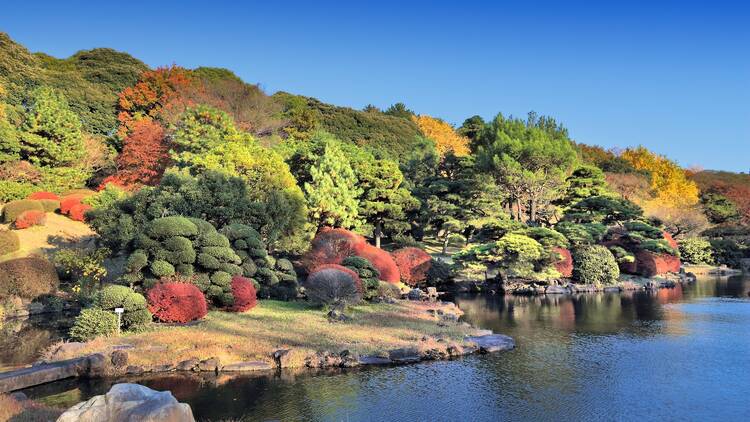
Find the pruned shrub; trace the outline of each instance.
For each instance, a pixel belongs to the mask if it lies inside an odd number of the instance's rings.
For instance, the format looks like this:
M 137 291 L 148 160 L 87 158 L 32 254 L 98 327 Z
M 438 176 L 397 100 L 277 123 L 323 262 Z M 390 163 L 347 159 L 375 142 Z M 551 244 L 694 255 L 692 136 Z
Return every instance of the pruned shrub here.
M 369 299 L 375 296 L 380 282 L 379 278 L 381 273 L 373 266 L 371 262 L 364 258 L 356 256 L 352 256 L 344 259 L 341 264 L 355 272 L 356 272 L 361 281 L 364 288 L 364 298 Z
M 407 247 L 395 251 L 391 254 L 397 266 L 400 273 L 401 281 L 410 286 L 415 286 L 422 282 L 426 281 L 429 270 L 432 264 L 432 257 L 420 248 L 412 247 Z
M 0 230 L 0 256 L 15 252 L 20 249 L 20 240 L 18 236 L 15 232 L 8 230 Z
M 64 215 L 69 215 L 73 207 L 82 203 L 82 200 L 88 196 L 81 194 L 73 194 L 71 195 L 63 196 L 60 200 L 60 213 Z
M 44 211 L 34 210 L 29 210 L 21 213 L 16 219 L 13 226 L 17 229 L 25 229 L 34 226 L 44 225 L 46 221 L 46 215 Z
M 49 199 L 41 199 L 37 201 L 43 206 L 45 212 L 55 212 L 59 210 L 60 208 L 60 202 L 59 200 Z
M 399 287 L 395 284 L 381 281 L 378 281 L 378 286 L 375 292 L 374 297 L 383 298 L 393 299 L 397 299 L 401 298 L 401 291 Z
M 49 294 L 55 292 L 59 284 L 59 280 L 58 275 L 53 265 L 45 259 L 40 257 L 26 257 L 10 260 L 0 263 L 0 297 L 15 295 L 24 298 L 33 299 L 44 294 Z
M 310 249 L 306 252 L 302 259 L 303 264 L 308 272 L 321 265 L 326 264 L 340 264 L 345 257 L 355 255 L 367 245 L 365 238 L 348 230 L 337 228 L 331 228 L 325 227 L 318 232 L 312 241 Z
M 395 283 L 400 282 L 400 275 L 399 270 L 394 260 L 388 252 L 370 245 L 366 243 L 357 253 L 356 255 L 364 258 L 371 262 L 378 270 L 380 274 L 380 280 Z
M 359 301 L 361 297 L 357 288 L 355 281 L 350 273 L 335 269 L 325 269 L 311 274 L 304 283 L 308 300 L 312 303 L 318 305 L 329 305 L 338 307 L 342 307 Z
M 119 285 L 109 285 L 100 290 L 94 297 L 93 306 L 108 311 L 114 311 L 115 308 L 124 308 L 122 319 L 123 328 L 127 330 L 138 330 L 149 324 L 152 320 L 152 316 L 148 309 L 148 305 L 145 297 L 141 294 L 128 287 Z
M 189 282 L 183 282 L 169 281 L 169 279 L 163 279 L 167 281 L 160 282 L 150 289 L 147 294 L 148 308 L 155 318 L 162 322 L 175 323 L 184 323 L 201 319 L 207 314 L 207 303 L 204 294 L 193 284 Z
M 3 208 L 3 221 L 6 223 L 13 223 L 24 211 L 38 211 L 45 212 L 43 205 L 39 201 L 33 200 L 17 200 L 7 203 Z
M 298 277 L 294 266 L 290 260 L 283 258 L 281 258 L 276 260 L 274 267 L 275 273 L 279 280 L 278 288 L 272 290 L 271 296 L 277 299 L 284 300 L 291 300 L 297 298 L 299 294 L 299 288 Z
M 39 191 L 31 194 L 27 197 L 27 199 L 34 200 L 53 200 L 58 201 L 61 199 L 58 195 L 51 192 L 43 191 Z
M 167 217 L 158 218 L 150 222 L 146 230 L 146 234 L 151 238 L 161 240 L 176 236 L 181 236 L 186 237 L 198 235 L 198 228 L 194 222 L 187 218 L 179 216 L 169 216 Z
M 117 333 L 117 316 L 112 312 L 96 308 L 83 309 L 76 319 L 69 332 L 70 338 L 75 341 L 88 341 L 100 336 L 109 336 Z
M 357 272 L 345 266 L 337 264 L 324 264 L 314 269 L 309 275 L 310 277 L 317 272 L 329 269 L 333 269 L 344 272 L 350 275 L 355 284 L 360 295 L 364 295 L 365 291 L 364 286 Z
M 231 288 L 234 299 L 234 303 L 229 309 L 235 312 L 245 312 L 255 307 L 257 303 L 257 297 L 255 285 L 251 279 L 240 276 L 234 276 L 231 281 Z
M 698 265 L 712 265 L 715 261 L 711 244 L 708 240 L 699 238 L 688 238 L 680 241 L 679 244 L 679 248 L 681 259 L 686 263 Z
M 80 203 L 79 204 L 73 205 L 70 209 L 69 214 L 69 218 L 75 221 L 79 221 L 81 222 L 85 221 L 85 213 L 93 208 L 89 205 Z
M 559 258 L 553 264 L 556 271 L 560 273 L 562 277 L 568 278 L 572 276 L 573 270 L 573 259 L 570 250 L 565 248 L 555 247 L 553 251 Z
M 573 279 L 578 283 L 599 286 L 615 283 L 618 279 L 620 274 L 618 265 L 612 253 L 606 247 L 598 245 L 592 246 L 583 246 L 577 249 L 573 255 L 574 264 L 573 275 Z

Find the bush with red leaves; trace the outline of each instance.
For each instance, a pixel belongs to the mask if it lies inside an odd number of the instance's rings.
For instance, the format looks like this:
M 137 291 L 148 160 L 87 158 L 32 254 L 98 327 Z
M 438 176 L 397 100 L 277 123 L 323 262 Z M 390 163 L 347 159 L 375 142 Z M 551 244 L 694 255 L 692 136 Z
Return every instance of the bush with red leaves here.
M 381 249 L 365 243 L 356 254 L 356 255 L 366 259 L 371 262 L 376 269 L 380 272 L 380 280 L 392 283 L 398 283 L 400 280 L 400 272 L 392 256 L 387 252 Z
M 570 250 L 563 248 L 556 247 L 552 250 L 560 255 L 561 259 L 553 264 L 555 269 L 560 273 L 562 277 L 568 278 L 572 277 L 573 269 L 573 259 Z
M 674 250 L 678 250 L 679 249 L 678 244 L 674 239 L 668 232 L 664 231 L 663 233 L 663 237 L 667 242 Z
M 421 249 L 416 247 L 406 247 L 395 251 L 391 254 L 399 270 L 401 279 L 404 283 L 410 286 L 414 286 L 426 280 L 428 272 L 432 265 L 432 260 L 431 256 Z
M 28 210 L 21 213 L 15 220 L 14 225 L 16 229 L 25 229 L 33 226 L 44 225 L 46 221 L 46 215 L 44 211 L 34 210 Z
M 232 293 L 234 297 L 234 303 L 230 310 L 236 312 L 244 312 L 255 307 L 257 303 L 257 295 L 254 283 L 248 278 L 240 276 L 233 276 L 231 285 Z
M 207 303 L 204 295 L 194 284 L 178 282 L 159 282 L 147 292 L 147 298 L 149 311 L 160 321 L 167 322 L 185 323 L 203 318 L 207 313 Z
M 35 192 L 31 194 L 27 197 L 27 199 L 34 200 L 39 200 L 46 199 L 55 200 L 59 201 L 60 200 L 59 196 L 51 192 L 41 191 L 37 192 Z
M 60 199 L 60 213 L 64 215 L 69 215 L 73 206 L 81 204 L 83 199 L 88 196 L 84 194 L 73 194 L 65 196 Z
M 75 221 L 81 221 L 81 222 L 85 221 L 85 213 L 92 208 L 90 205 L 80 203 L 72 206 L 69 212 L 69 218 Z
M 636 263 L 637 273 L 645 277 L 650 277 L 671 272 L 672 273 L 679 273 L 681 263 L 679 258 L 673 255 L 667 254 L 659 254 L 649 251 L 639 251 L 636 255 Z
M 349 268 L 338 264 L 324 264 L 315 268 L 309 275 L 310 276 L 317 272 L 328 269 L 334 269 L 345 273 L 350 275 L 356 286 L 359 293 L 364 295 L 364 287 L 362 282 L 359 276 L 356 272 Z
M 331 228 L 325 227 L 320 230 L 312 241 L 310 249 L 305 254 L 302 259 L 304 267 L 310 272 L 321 265 L 328 264 L 340 264 L 344 258 L 357 254 L 357 252 L 366 246 L 366 242 L 365 238 L 348 230 L 337 228 Z

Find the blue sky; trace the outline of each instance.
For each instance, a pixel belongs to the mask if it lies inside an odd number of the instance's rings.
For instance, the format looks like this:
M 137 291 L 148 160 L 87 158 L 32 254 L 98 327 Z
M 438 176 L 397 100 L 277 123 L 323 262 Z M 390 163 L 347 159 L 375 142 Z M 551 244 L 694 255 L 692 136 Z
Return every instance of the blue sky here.
M 104 46 L 128 52 L 150 65 L 214 66 L 230 68 L 248 82 L 259 83 L 269 92 L 282 90 L 320 98 L 327 102 L 359 108 L 371 103 L 382 108 L 400 100 L 417 112 L 440 117 L 456 125 L 475 113 L 489 119 L 498 112 L 520 116 L 531 110 L 561 119 L 577 141 L 613 148 L 642 144 L 685 165 L 748 172 L 750 162 L 750 6 L 741 2 L 704 1 L 494 2 L 322 2 L 250 2 L 240 5 L 218 0 L 207 2 L 81 2 L 26 1 L 4 1 L 0 13 L 0 29 L 31 49 L 64 58 L 78 50 Z

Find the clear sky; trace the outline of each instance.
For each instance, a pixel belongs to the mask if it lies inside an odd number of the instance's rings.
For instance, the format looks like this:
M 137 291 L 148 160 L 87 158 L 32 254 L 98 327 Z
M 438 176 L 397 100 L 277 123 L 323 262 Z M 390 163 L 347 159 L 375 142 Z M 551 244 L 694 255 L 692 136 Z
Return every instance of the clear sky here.
M 521 116 L 532 110 L 555 117 L 566 125 L 575 140 L 614 148 L 642 144 L 683 164 L 745 172 L 750 171 L 750 7 L 746 1 L 665 1 L 451 2 L 264 1 L 260 2 L 192 1 L 4 1 L 0 5 L 0 29 L 32 50 L 64 58 L 81 49 L 109 47 L 130 53 L 150 65 L 214 66 L 230 68 L 248 82 L 259 83 L 270 93 L 280 90 L 316 97 L 327 102 L 359 108 L 371 103 L 382 108 L 400 100 L 416 112 L 437 116 L 457 125 L 475 113 L 489 119 L 499 112 Z

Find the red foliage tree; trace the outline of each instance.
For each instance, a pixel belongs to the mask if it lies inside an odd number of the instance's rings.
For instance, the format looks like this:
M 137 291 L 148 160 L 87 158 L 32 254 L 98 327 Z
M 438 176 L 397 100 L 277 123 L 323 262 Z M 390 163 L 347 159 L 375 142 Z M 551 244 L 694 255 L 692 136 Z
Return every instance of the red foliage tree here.
M 55 200 L 59 201 L 60 200 L 59 196 L 51 192 L 41 191 L 37 192 L 35 192 L 31 194 L 27 197 L 27 199 L 34 200 L 39 200 L 46 199 Z
M 572 277 L 573 269 L 573 259 L 570 250 L 563 248 L 554 248 L 553 251 L 560 255 L 561 259 L 554 264 L 555 269 L 560 273 L 562 277 L 568 278 Z
M 144 119 L 132 123 L 130 132 L 123 142 L 123 149 L 117 160 L 118 170 L 116 174 L 105 179 L 102 183 L 102 187 L 109 183 L 113 183 L 128 188 L 138 185 L 154 185 L 158 183 L 169 162 L 169 149 L 164 130 L 160 124 L 152 120 Z
M 315 268 L 309 275 L 315 274 L 316 272 L 321 271 L 327 269 L 334 269 L 345 273 L 351 276 L 360 294 L 364 294 L 364 287 L 360 278 L 358 274 L 349 268 L 338 264 L 324 264 Z
M 366 243 L 356 252 L 356 255 L 369 260 L 380 273 L 380 280 L 392 283 L 398 283 L 400 280 L 400 273 L 398 267 L 391 255 L 387 252 Z
M 25 229 L 34 226 L 40 225 L 44 225 L 46 221 L 46 215 L 44 211 L 36 210 L 27 210 L 18 215 L 14 223 L 15 229 Z
M 81 222 L 85 221 L 85 213 L 93 208 L 89 205 L 80 203 L 71 207 L 68 215 L 70 219 Z
M 190 283 L 176 282 L 160 282 L 147 292 L 147 298 L 149 311 L 160 321 L 167 322 L 185 323 L 203 318 L 207 313 L 207 304 L 204 294 L 194 285 Z
M 367 245 L 365 238 L 348 230 L 337 228 L 333 228 L 323 227 L 316 235 L 312 241 L 310 249 L 305 254 L 302 259 L 305 268 L 310 272 L 321 265 L 328 264 L 340 264 L 344 258 L 354 255 Z
M 88 196 L 84 194 L 71 194 L 73 195 L 68 195 L 61 198 L 60 203 L 60 213 L 64 215 L 69 215 L 73 207 L 81 204 L 83 199 Z
M 421 249 L 414 247 L 407 247 L 395 251 L 391 254 L 399 270 L 401 279 L 404 283 L 410 286 L 415 286 L 421 282 L 425 281 L 432 264 L 432 260 L 431 256 Z
M 234 303 L 230 310 L 236 312 L 244 312 L 255 307 L 257 303 L 257 292 L 254 284 L 251 279 L 239 276 L 234 276 L 232 279 L 231 287 L 234 298 Z

